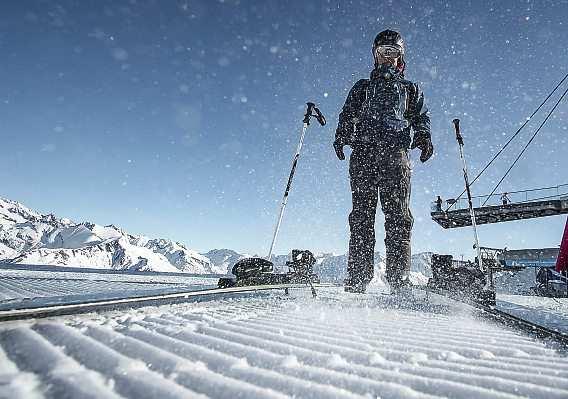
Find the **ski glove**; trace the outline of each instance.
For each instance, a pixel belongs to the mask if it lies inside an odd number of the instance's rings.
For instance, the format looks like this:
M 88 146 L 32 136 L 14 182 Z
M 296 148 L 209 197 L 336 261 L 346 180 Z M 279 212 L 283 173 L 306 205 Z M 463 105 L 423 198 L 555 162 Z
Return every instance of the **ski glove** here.
M 333 144 L 334 149 L 338 159 L 341 160 L 345 160 L 345 155 L 343 150 L 344 144 L 340 143 L 342 142 L 335 141 Z
M 423 163 L 427 161 L 433 154 L 433 146 L 429 135 L 422 134 L 418 134 L 414 136 L 413 142 L 410 149 L 418 148 L 421 150 L 420 161 Z

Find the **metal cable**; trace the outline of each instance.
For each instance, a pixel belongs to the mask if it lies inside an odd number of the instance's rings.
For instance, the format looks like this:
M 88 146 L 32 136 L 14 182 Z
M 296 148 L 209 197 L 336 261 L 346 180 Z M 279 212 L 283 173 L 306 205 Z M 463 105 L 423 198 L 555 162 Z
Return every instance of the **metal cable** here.
M 485 171 L 500 155 L 507 147 L 518 135 L 521 131 L 528 123 L 534 116 L 544 105 L 548 100 L 556 91 L 568 77 L 568 72 L 563 78 L 548 95 L 535 110 L 525 121 L 518 129 L 514 134 L 507 142 L 495 155 L 491 160 L 472 181 L 470 184 L 470 188 Z M 449 211 L 458 200 L 465 194 L 466 190 L 465 190 L 456 198 L 455 202 L 448 207 L 445 211 Z
M 507 176 L 512 169 L 528 147 L 532 142 L 541 129 L 546 123 L 552 114 L 568 92 L 568 88 L 567 88 L 551 110 L 549 112 L 544 120 L 535 132 L 529 141 L 524 147 L 515 160 L 508 169 L 507 171 L 497 184 L 492 191 L 487 197 L 487 199 L 483 202 L 482 206 L 484 206 L 500 185 Z

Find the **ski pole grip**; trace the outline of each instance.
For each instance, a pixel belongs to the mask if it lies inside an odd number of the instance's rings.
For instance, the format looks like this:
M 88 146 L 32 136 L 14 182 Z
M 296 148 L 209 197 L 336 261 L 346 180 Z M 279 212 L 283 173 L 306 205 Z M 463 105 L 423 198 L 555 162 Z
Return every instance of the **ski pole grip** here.
M 321 126 L 324 126 L 326 123 L 326 119 L 318 108 L 314 106 L 315 116 Z
M 460 120 L 456 118 L 456 119 L 453 120 L 453 123 L 455 128 L 456 138 L 458 142 L 459 145 L 462 146 L 464 144 L 463 139 L 462 135 L 461 137 L 460 126 Z
M 307 108 L 306 112 L 304 116 L 303 123 L 309 125 L 310 121 L 310 117 L 312 116 L 312 110 L 316 107 L 314 103 L 310 102 L 307 102 Z
M 317 108 L 315 104 L 311 102 L 307 102 L 307 108 L 306 113 L 302 122 L 308 125 L 309 125 L 311 116 L 315 116 L 320 125 L 323 126 L 326 124 L 326 120 L 321 111 Z

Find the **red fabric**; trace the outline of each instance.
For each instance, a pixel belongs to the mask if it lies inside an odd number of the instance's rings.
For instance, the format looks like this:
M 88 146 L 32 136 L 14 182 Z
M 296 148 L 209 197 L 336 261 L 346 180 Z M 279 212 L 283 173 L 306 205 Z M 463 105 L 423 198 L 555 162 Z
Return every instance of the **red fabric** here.
M 568 270 L 568 219 L 567 219 L 560 248 L 559 256 L 558 256 L 555 269 L 558 272 L 564 272 Z

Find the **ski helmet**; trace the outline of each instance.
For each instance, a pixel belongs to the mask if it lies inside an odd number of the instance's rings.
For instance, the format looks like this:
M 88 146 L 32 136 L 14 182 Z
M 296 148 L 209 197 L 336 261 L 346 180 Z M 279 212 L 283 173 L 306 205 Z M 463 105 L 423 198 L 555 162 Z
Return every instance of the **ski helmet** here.
M 378 46 L 391 46 L 395 47 L 399 49 L 401 54 L 400 58 L 400 62 L 398 68 L 401 73 L 403 73 L 405 67 L 404 54 L 405 50 L 404 41 L 399 33 L 395 31 L 387 29 L 381 32 L 375 37 L 372 50 L 373 52 L 373 56 L 375 59 L 375 63 L 377 63 L 376 58 L 375 52 Z

